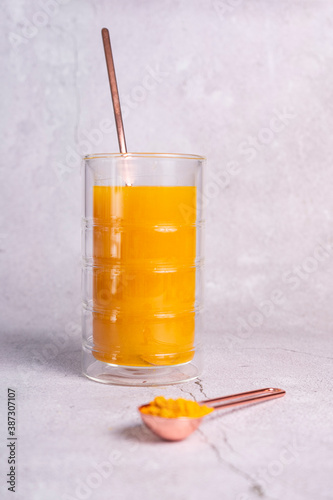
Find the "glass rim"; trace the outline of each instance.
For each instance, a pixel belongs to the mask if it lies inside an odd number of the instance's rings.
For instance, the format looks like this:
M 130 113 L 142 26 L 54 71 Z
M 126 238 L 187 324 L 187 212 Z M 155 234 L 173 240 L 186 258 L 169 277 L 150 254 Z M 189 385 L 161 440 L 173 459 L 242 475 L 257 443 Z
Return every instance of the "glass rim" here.
M 184 159 L 203 161 L 206 161 L 206 157 L 199 155 L 192 154 L 170 153 L 135 152 L 123 153 L 117 152 L 119 153 L 105 153 L 87 154 L 83 156 L 83 160 L 87 160 L 109 158 L 125 158 L 123 159 L 147 158 Z

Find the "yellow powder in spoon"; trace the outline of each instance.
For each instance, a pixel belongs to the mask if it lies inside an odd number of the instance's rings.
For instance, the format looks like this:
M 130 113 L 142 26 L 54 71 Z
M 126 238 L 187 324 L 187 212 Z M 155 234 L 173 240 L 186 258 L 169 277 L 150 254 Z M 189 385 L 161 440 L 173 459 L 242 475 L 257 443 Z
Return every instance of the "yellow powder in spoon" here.
M 141 408 L 141 412 L 147 414 L 168 418 L 186 417 L 190 417 L 195 418 L 202 417 L 212 412 L 213 408 L 200 404 L 196 402 L 180 398 L 175 400 L 176 399 L 167 399 L 162 396 L 158 396 L 151 402 L 147 405 Z

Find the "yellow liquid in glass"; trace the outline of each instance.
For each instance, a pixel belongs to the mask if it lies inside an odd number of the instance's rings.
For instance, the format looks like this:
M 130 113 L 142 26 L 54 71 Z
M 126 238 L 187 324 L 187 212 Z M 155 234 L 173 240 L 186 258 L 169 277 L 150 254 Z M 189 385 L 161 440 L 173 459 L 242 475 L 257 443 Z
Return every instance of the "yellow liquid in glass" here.
M 196 188 L 191 186 L 94 186 L 93 199 L 93 217 L 94 221 L 93 238 L 93 324 L 94 356 L 98 360 L 118 365 L 132 366 L 173 365 L 191 361 L 194 351 L 195 315 L 194 311 L 195 295 L 196 215 Z

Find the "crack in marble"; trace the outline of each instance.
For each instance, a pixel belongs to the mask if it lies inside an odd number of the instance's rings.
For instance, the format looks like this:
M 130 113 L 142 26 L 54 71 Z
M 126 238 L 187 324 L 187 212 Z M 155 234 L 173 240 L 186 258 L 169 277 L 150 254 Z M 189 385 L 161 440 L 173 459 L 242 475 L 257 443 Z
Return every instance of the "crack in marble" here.
M 179 386 L 178 388 L 185 394 L 189 395 L 194 399 L 192 400 L 196 401 L 196 399 L 194 395 L 189 391 L 186 391 Z
M 195 384 L 199 386 L 199 389 L 202 395 L 207 399 L 209 399 L 207 395 L 206 394 L 203 389 L 202 380 L 200 378 L 196 378 L 198 379 L 195 382 Z
M 226 445 L 229 449 L 231 451 L 234 453 L 237 453 L 233 448 L 229 442 L 226 432 L 224 429 L 221 429 L 222 435 L 223 440 Z M 199 379 L 195 382 L 198 386 L 199 384 L 200 391 L 208 400 L 208 397 L 203 390 L 202 383 L 201 379 Z M 195 402 L 196 400 L 196 398 L 190 391 L 186 391 L 180 387 L 179 388 L 183 393 L 188 394 L 192 397 Z
M 234 453 L 237 453 L 235 449 L 233 448 L 228 439 L 226 431 L 222 428 L 221 429 L 223 440 L 226 445 L 229 449 L 231 451 Z
M 309 356 L 321 358 L 326 359 L 333 360 L 333 358 L 312 353 L 290 349 L 279 347 L 252 347 L 248 348 L 241 348 L 244 350 L 280 350 L 284 351 L 297 353 L 300 354 L 304 354 Z
M 217 458 L 218 462 L 225 465 L 235 473 L 242 477 L 248 482 L 250 486 L 250 490 L 254 493 L 260 498 L 264 498 L 268 499 L 262 487 L 251 475 L 235 466 L 235 465 L 229 462 L 224 458 L 222 457 L 220 452 L 218 448 L 215 444 L 211 442 L 207 436 L 201 429 L 196 429 L 201 435 L 206 443 L 213 452 Z

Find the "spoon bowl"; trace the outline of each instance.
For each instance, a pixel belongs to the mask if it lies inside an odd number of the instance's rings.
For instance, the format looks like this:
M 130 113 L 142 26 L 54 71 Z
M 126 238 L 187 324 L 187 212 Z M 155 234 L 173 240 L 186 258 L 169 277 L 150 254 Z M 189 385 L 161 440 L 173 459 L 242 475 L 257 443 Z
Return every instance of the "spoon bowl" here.
M 169 418 L 152 415 L 141 412 L 141 408 L 148 405 L 142 405 L 139 409 L 143 423 L 154 433 L 165 440 L 176 441 L 183 440 L 198 428 L 203 418 L 203 417 L 196 418 L 186 417 Z

